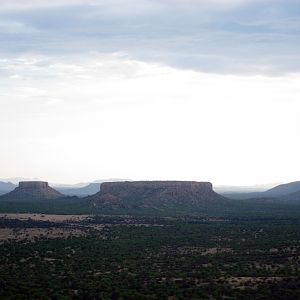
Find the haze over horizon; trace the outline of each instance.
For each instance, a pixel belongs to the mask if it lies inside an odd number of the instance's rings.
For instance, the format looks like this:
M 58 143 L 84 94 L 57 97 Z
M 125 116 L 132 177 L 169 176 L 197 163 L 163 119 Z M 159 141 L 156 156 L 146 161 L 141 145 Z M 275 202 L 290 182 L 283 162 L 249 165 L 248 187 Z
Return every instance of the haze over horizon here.
M 0 178 L 19 177 L 36 177 L 52 182 L 72 183 L 93 181 L 98 178 L 129 178 L 135 180 L 182 180 L 211 181 L 215 185 L 250 185 L 299 181 L 300 123 L 300 51 L 299 28 L 300 5 L 298 1 L 256 0 L 138 0 L 85 1 L 81 0 L 0 0 L 0 94 L 1 116 L 0 120 L 1 164 Z

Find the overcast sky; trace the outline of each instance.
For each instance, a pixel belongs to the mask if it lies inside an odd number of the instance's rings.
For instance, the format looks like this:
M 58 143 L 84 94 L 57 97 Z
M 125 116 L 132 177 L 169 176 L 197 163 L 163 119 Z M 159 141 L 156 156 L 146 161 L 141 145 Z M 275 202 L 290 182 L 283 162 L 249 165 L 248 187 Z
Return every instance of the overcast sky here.
M 248 185 L 299 180 L 300 160 L 300 5 L 298 0 L 76 0 L 0 0 L 0 177 L 35 177 L 52 182 L 72 183 L 112 177 L 151 180 L 186 180 L 211 181 L 215 184 Z

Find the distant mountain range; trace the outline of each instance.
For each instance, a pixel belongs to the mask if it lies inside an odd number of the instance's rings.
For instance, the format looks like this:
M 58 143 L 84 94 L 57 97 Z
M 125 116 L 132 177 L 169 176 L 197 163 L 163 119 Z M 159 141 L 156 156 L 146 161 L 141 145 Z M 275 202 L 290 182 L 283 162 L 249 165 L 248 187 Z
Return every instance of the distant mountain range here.
M 234 199 L 262 199 L 273 198 L 277 201 L 279 199 L 285 202 L 295 202 L 300 201 L 300 181 L 292 182 L 278 185 L 264 191 L 249 192 L 255 187 L 246 187 L 244 191 L 242 187 L 230 187 L 228 186 L 218 187 L 214 190 L 227 198 Z M 131 181 L 124 179 L 105 179 L 101 180 L 97 180 L 93 182 L 89 183 L 80 183 L 71 185 L 55 184 L 49 184 L 54 188 L 60 193 L 64 196 L 76 196 L 82 198 L 94 195 L 99 193 L 101 184 L 105 182 L 118 182 Z M 12 191 L 18 186 L 11 182 L 6 182 L 0 181 L 0 195 L 3 195 Z
M 95 194 L 100 191 L 100 185 L 104 182 L 110 182 L 131 181 L 127 179 L 109 178 L 111 179 L 104 179 L 96 180 L 90 183 L 65 184 L 49 184 L 54 188 L 61 193 L 68 196 L 73 196 L 84 197 Z M 0 195 L 3 195 L 14 190 L 18 185 L 19 182 L 26 181 L 37 181 L 35 178 L 34 180 L 15 177 L 17 178 L 7 178 L 13 181 L 5 181 L 7 180 L 0 181 Z
M 213 191 L 211 183 L 207 182 L 171 181 L 124 181 L 120 182 L 104 182 L 99 192 L 99 183 L 94 183 L 87 186 L 90 190 L 98 187 L 97 192 L 90 196 L 82 198 L 84 205 L 101 209 L 107 209 L 111 210 L 120 209 L 139 210 L 143 209 L 158 210 L 166 210 L 168 211 L 173 209 L 180 210 L 205 208 L 215 206 L 220 206 L 225 207 L 229 200 Z M 12 191 L 0 197 L 1 203 L 52 203 L 54 207 L 57 202 L 55 200 L 62 202 L 73 197 L 64 195 L 55 189 L 49 186 L 47 182 L 37 181 L 27 181 L 25 182 L 20 182 L 18 186 Z M 74 201 L 79 198 L 75 196 Z M 88 189 L 81 189 L 82 192 Z
M 207 182 L 175 181 L 135 181 L 107 182 L 101 183 L 90 183 L 86 187 L 71 189 L 64 189 L 64 194 L 58 190 L 49 186 L 47 182 L 32 181 L 30 182 L 20 182 L 18 188 L 10 183 L 1 184 L 4 188 L 15 189 L 10 192 L 0 196 L 0 211 L 5 212 L 23 212 L 64 213 L 100 213 L 139 214 L 143 213 L 158 214 L 196 214 L 220 216 L 229 214 L 236 217 L 242 215 L 251 216 L 267 215 L 272 216 L 276 214 L 282 216 L 289 214 L 294 216 L 300 213 L 300 191 L 288 193 L 297 189 L 297 183 L 292 183 L 278 186 L 265 192 L 259 193 L 259 197 L 250 197 L 248 193 L 248 199 L 243 199 L 240 195 L 238 200 L 218 194 L 214 191 L 211 183 Z M 268 196 L 268 193 L 281 196 Z

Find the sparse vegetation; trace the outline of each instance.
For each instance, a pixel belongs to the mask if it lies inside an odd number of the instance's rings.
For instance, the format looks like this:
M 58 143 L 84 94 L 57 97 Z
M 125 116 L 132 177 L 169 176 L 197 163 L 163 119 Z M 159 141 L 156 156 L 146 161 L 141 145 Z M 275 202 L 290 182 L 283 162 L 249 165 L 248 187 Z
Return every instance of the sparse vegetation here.
M 85 234 L 80 236 L 72 235 L 63 235 L 59 237 L 43 235 L 30 239 L 4 241 L 0 249 L 0 295 L 1 299 L 117 299 L 269 299 L 276 295 L 276 299 L 298 299 L 300 295 L 300 221 L 296 219 L 282 220 L 276 218 L 265 220 L 249 219 L 226 219 L 194 217 L 174 217 L 102 216 L 66 222 L 52 222 L 40 220 L 14 220 L 2 219 L 1 228 L 20 228 L 20 222 L 26 222 L 26 227 L 35 229 L 43 227 L 56 228 L 78 225 Z

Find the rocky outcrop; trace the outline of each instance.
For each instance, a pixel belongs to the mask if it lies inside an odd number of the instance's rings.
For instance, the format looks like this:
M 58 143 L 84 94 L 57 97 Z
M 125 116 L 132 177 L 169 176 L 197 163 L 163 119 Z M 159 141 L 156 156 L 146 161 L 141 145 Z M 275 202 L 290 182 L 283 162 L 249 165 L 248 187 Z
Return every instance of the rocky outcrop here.
M 42 200 L 48 200 L 55 199 L 63 197 L 63 195 L 54 189 L 49 186 L 47 182 L 37 181 L 23 181 L 25 182 L 20 182 L 18 187 L 16 188 L 11 192 L 2 196 L 0 200 L 12 200 L 21 201 Z
M 131 182 L 112 182 L 102 183 L 100 192 L 89 198 L 89 199 L 94 205 L 99 206 L 113 208 L 142 208 L 183 207 L 190 207 L 203 206 L 226 201 L 226 199 L 213 191 L 212 183 L 206 182 L 180 181 L 133 181 Z

